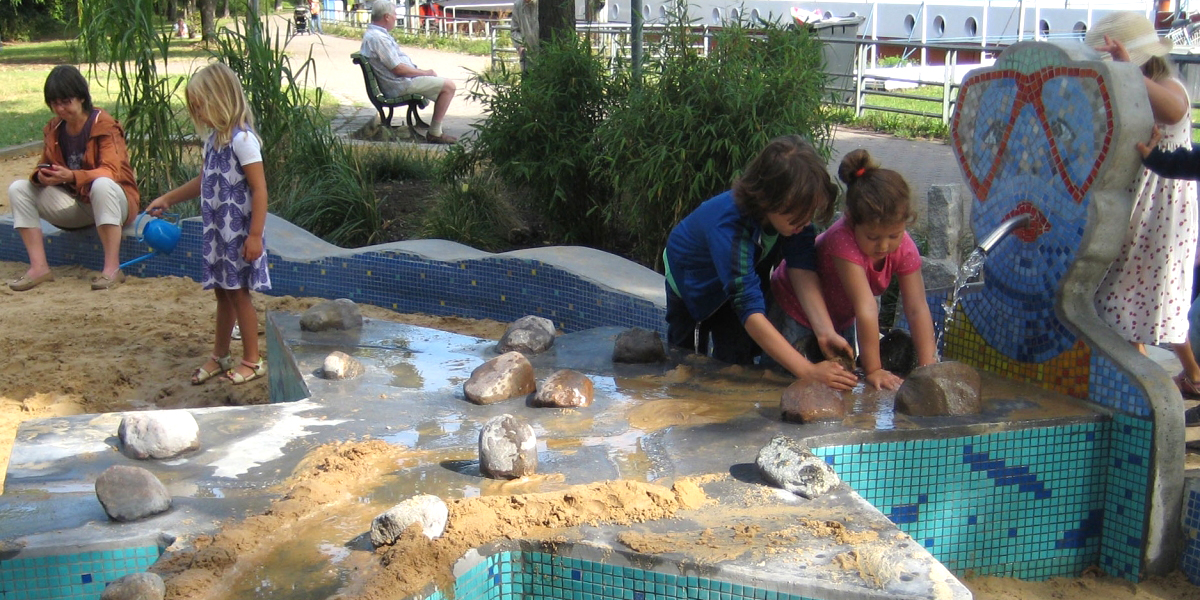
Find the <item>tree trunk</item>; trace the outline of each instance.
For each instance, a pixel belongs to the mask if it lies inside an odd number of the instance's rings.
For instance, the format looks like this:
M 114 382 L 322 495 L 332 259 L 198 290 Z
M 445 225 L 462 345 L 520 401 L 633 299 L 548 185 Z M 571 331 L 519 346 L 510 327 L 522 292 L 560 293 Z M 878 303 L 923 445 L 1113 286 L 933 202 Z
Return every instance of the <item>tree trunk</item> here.
M 228 18 L 229 14 L 229 9 L 228 11 L 229 4 L 228 0 L 220 0 L 218 8 L 217 13 L 218 18 Z
M 574 13 L 575 5 L 575 0 L 538 0 L 538 19 L 539 23 L 538 40 L 546 41 L 574 34 L 575 17 Z
M 166 11 L 166 18 L 168 22 L 173 23 L 177 20 L 178 10 L 176 0 L 167 0 Z
M 216 41 L 216 18 L 215 14 L 216 6 L 216 0 L 198 0 L 201 17 L 202 40 L 207 43 Z

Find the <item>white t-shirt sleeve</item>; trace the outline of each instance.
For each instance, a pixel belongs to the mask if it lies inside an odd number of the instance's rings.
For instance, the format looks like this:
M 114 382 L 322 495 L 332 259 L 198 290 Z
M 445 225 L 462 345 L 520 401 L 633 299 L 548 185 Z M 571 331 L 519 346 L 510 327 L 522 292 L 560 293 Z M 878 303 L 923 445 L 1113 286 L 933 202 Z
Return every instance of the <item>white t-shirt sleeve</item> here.
M 261 145 L 257 137 L 252 133 L 248 131 L 241 131 L 234 135 L 231 141 L 231 145 L 234 153 L 242 165 L 262 162 L 261 149 Z

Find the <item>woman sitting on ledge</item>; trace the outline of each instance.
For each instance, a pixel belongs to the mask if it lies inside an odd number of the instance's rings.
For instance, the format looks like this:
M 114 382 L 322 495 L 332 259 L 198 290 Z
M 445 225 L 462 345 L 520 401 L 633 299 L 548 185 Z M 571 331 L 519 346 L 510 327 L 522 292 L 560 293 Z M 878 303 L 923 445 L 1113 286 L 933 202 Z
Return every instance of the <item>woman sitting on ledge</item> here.
M 55 115 L 43 129 L 44 140 L 40 163 L 29 179 L 14 181 L 9 188 L 9 200 L 12 207 L 14 224 L 25 246 L 31 267 L 22 277 L 7 284 L 13 291 L 26 291 L 54 278 L 47 261 L 39 219 L 44 219 L 61 230 L 95 226 L 103 249 L 104 263 L 102 273 L 91 281 L 93 290 L 109 289 L 123 283 L 125 276 L 120 270 L 119 252 L 123 226 L 131 222 L 138 211 L 139 196 L 121 125 L 107 112 L 93 107 L 87 81 L 74 66 L 62 65 L 53 69 L 45 81 L 44 96 L 46 104 Z

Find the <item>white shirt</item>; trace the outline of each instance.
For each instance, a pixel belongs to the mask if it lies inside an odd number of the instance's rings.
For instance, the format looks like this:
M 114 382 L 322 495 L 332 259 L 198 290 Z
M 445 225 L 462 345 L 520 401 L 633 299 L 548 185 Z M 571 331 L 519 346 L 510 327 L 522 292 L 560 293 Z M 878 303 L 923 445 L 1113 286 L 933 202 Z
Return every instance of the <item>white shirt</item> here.
M 404 94 L 413 78 L 397 76 L 392 70 L 399 64 L 404 64 L 415 69 L 415 65 L 410 57 L 402 51 L 395 39 L 383 28 L 373 23 L 367 27 L 362 40 L 360 52 L 368 61 L 374 71 L 382 92 L 389 97 L 396 97 Z

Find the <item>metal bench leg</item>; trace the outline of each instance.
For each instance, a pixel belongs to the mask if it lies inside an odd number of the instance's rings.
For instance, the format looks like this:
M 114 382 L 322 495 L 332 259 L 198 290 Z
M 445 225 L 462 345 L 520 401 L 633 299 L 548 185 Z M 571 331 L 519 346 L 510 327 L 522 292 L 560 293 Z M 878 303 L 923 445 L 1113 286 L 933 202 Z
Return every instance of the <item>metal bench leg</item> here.
M 415 120 L 415 125 L 424 128 L 428 128 L 429 124 L 425 123 L 421 118 L 418 111 L 419 107 L 419 101 L 413 101 L 408 104 L 408 117 L 410 126 L 412 126 Z
M 418 132 L 415 125 L 419 124 L 424 127 L 428 127 L 421 120 L 417 111 L 418 102 L 409 102 L 406 116 L 408 129 L 412 140 L 422 142 L 426 140 L 425 136 Z

